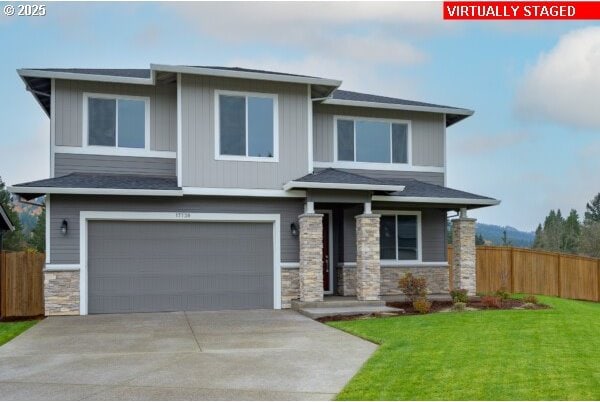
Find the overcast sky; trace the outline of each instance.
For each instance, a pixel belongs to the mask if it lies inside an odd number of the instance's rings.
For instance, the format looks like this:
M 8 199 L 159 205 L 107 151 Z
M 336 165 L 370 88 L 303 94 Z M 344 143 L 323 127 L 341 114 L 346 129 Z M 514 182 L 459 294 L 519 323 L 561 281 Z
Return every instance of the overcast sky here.
M 473 212 L 481 222 L 512 226 L 532 231 L 551 208 L 584 210 L 585 203 L 600 191 L 600 24 L 594 22 L 469 22 L 441 21 L 441 3 L 226 3 L 47 3 L 46 17 L 0 17 L 0 175 L 10 184 L 48 177 L 49 121 L 14 71 L 23 67 L 67 67 L 148 68 L 150 63 L 237 66 L 263 68 L 344 80 L 341 88 L 475 109 L 476 115 L 448 129 L 448 186 L 502 199 L 502 205 Z

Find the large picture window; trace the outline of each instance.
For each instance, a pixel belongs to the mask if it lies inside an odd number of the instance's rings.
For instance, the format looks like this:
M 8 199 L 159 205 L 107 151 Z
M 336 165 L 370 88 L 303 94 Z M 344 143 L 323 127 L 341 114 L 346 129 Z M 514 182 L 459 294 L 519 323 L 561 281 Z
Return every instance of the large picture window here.
M 87 146 L 93 146 L 134 149 L 145 149 L 147 145 L 147 118 L 148 100 L 146 99 L 97 95 L 86 95 L 87 119 Z
M 383 211 L 380 221 L 380 257 L 383 260 L 415 261 L 421 261 L 420 220 L 420 216 L 418 212 L 399 212 L 391 213 Z
M 337 160 L 351 162 L 384 163 L 405 164 L 409 163 L 409 122 L 380 121 L 375 120 L 344 118 L 337 118 L 336 122 L 337 144 Z
M 230 93 L 219 93 L 217 97 L 218 106 L 217 157 L 223 159 L 240 159 L 275 160 L 277 156 L 277 129 L 276 124 L 277 118 L 276 97 L 269 95 L 249 95 Z

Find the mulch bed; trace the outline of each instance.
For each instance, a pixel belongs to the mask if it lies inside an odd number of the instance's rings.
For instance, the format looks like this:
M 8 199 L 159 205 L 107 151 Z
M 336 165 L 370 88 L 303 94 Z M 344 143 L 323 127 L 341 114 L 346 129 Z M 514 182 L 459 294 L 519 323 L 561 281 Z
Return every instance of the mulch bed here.
M 419 315 L 410 302 L 406 301 L 400 302 L 387 302 L 385 306 L 399 308 L 405 311 L 397 314 L 391 313 L 377 313 L 367 314 L 345 315 L 329 316 L 316 319 L 316 321 L 322 322 L 337 321 L 346 321 L 370 318 L 377 318 L 393 316 Z M 521 300 L 515 299 L 506 299 L 502 301 L 501 308 L 488 307 L 483 305 L 479 297 L 474 297 L 468 302 L 466 307 L 479 310 L 508 310 L 518 308 L 522 308 L 525 303 Z M 430 314 L 450 310 L 453 305 L 453 301 L 436 301 L 432 301 Z M 544 304 L 539 303 L 527 308 L 533 310 L 549 309 L 550 307 Z

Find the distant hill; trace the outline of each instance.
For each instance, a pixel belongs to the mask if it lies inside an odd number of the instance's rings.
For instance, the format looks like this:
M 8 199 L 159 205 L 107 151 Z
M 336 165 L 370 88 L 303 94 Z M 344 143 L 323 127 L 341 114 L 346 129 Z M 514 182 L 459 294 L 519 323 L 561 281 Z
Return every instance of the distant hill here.
M 19 201 L 18 197 L 12 196 L 12 201 L 15 211 L 18 215 L 21 222 L 23 228 L 23 232 L 27 235 L 35 228 L 39 216 L 42 212 L 42 208 L 38 206 L 29 204 L 23 203 Z M 40 204 L 44 201 L 43 197 L 31 200 L 31 202 Z
M 490 242 L 494 245 L 502 245 L 502 238 L 504 230 L 506 230 L 508 241 L 512 243 L 512 245 L 520 247 L 531 247 L 535 237 L 535 232 L 524 232 L 510 226 L 501 226 L 482 223 L 476 223 L 476 230 L 477 234 L 481 234 L 485 240 Z

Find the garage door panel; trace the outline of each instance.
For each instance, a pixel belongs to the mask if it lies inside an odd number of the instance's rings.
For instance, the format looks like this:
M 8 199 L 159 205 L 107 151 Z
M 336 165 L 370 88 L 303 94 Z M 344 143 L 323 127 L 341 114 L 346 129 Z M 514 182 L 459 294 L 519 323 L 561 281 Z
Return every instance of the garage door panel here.
M 135 222 L 99 221 L 89 223 L 88 256 L 88 312 L 93 313 L 235 309 L 273 307 L 273 244 L 271 223 L 165 222 Z

